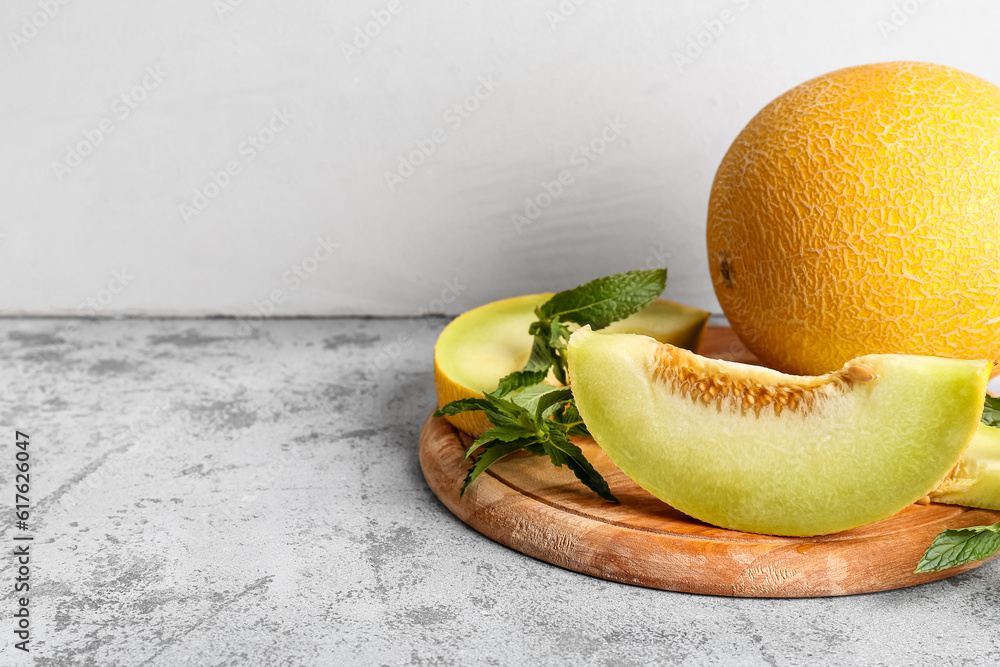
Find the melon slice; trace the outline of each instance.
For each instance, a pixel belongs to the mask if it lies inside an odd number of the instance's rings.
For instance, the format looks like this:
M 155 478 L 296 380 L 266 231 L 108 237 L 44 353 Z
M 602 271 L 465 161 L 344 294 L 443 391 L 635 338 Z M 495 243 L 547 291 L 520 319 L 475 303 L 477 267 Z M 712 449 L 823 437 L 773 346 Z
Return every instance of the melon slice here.
M 927 495 L 955 467 L 976 431 L 992 362 L 897 355 L 869 355 L 850 362 L 837 372 L 815 377 L 791 376 L 763 368 L 709 359 L 644 336 L 598 333 L 585 327 L 573 333 L 568 346 L 569 379 L 581 414 L 598 444 L 623 471 L 648 492 L 690 516 L 721 527 L 756 533 L 797 536 L 833 533 L 886 518 Z
M 996 510 L 1000 510 L 1000 429 L 980 424 L 976 434 L 957 467 L 948 476 L 930 495 L 930 500 L 934 502 Z
M 435 382 L 439 406 L 460 398 L 481 397 L 483 393 L 495 390 L 500 378 L 523 368 L 530 354 L 532 339 L 528 332 L 529 325 L 536 319 L 535 309 L 552 297 L 551 292 L 517 297 L 490 303 L 462 314 L 450 323 L 440 335 L 435 347 Z M 696 349 L 704 333 L 709 314 L 704 311 L 664 300 L 657 300 L 639 312 L 624 320 L 612 324 L 601 331 L 637 333 L 684 348 Z M 452 424 L 466 432 L 477 436 L 492 426 L 483 413 L 475 412 L 446 417 Z

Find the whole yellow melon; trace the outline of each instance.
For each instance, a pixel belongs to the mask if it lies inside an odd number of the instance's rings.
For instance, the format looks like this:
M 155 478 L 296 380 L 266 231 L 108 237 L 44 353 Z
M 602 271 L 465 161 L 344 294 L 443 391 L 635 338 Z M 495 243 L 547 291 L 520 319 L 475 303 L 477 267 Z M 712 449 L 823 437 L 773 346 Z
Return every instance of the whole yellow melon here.
M 774 368 L 794 374 L 818 374 L 834 370 L 853 357 L 871 353 L 911 353 L 974 359 L 1000 359 L 1000 88 L 967 73 L 935 64 L 897 62 L 846 68 L 803 83 L 765 106 L 737 137 L 718 169 L 710 198 L 707 233 L 710 269 L 716 293 L 730 323 L 749 349 Z

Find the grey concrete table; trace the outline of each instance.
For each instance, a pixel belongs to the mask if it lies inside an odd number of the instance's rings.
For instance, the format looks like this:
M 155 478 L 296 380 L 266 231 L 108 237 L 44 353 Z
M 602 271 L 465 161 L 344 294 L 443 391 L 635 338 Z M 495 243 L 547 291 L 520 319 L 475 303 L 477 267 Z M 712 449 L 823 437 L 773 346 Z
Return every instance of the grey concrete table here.
M 248 325 L 226 320 L 99 321 L 9 320 L 0 322 L 0 350 L 4 371 L 0 500 L 13 504 L 14 428 L 32 436 L 32 655 L 13 650 L 12 557 L 2 559 L 0 665 L 214 665 L 761 664 L 996 664 L 1000 649 L 1000 567 L 994 565 L 945 581 L 908 590 L 846 598 L 774 600 L 712 598 L 643 589 L 582 576 L 529 558 L 483 538 L 450 515 L 424 485 L 417 459 L 418 431 L 433 402 L 432 344 L 445 319 L 418 320 L 276 320 Z M 5 554 L 13 543 L 12 509 L 4 508 L 0 536 Z

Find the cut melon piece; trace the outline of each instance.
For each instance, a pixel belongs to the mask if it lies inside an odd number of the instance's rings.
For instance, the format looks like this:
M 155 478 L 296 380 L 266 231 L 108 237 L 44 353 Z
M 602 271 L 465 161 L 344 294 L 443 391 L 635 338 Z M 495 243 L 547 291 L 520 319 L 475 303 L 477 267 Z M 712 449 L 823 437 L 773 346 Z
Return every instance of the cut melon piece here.
M 991 362 L 897 355 L 869 355 L 850 362 L 837 372 L 815 377 L 791 376 L 763 368 L 709 359 L 644 336 L 597 333 L 585 327 L 573 333 L 568 346 L 569 379 L 580 413 L 598 444 L 625 473 L 654 496 L 697 519 L 726 528 L 764 534 L 804 536 L 832 533 L 886 518 L 927 495 L 955 467 L 977 430 Z
M 435 382 L 439 406 L 461 398 L 479 397 L 496 389 L 500 378 L 523 368 L 530 354 L 533 338 L 528 332 L 530 324 L 536 320 L 535 308 L 546 302 L 553 294 L 543 293 L 512 298 L 490 303 L 462 314 L 450 323 L 440 335 L 435 347 Z M 704 311 L 664 300 L 658 300 L 624 320 L 612 324 L 601 331 L 639 333 L 684 348 L 696 349 L 704 333 L 709 314 Z M 491 426 L 482 412 L 471 412 L 445 418 L 460 429 L 477 437 Z
M 957 467 L 948 476 L 930 495 L 930 500 L 934 502 L 996 510 L 1000 510 L 1000 429 L 980 424 L 976 434 Z

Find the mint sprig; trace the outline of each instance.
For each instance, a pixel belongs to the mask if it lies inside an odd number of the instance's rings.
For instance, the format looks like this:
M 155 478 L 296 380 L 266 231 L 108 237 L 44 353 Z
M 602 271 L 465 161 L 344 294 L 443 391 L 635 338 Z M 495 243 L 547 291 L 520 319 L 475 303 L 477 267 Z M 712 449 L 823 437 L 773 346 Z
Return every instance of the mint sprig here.
M 667 269 L 630 271 L 596 279 L 578 287 L 557 293 L 538 309 L 539 318 L 549 320 L 556 318 L 581 325 L 589 325 L 595 330 L 603 328 L 616 321 L 626 318 L 648 305 L 662 293 L 667 277 Z
M 1000 550 L 1000 523 L 991 525 L 946 530 L 939 534 L 924 553 L 917 566 L 915 573 L 930 573 L 990 558 Z
M 981 421 L 983 424 L 994 427 L 1000 427 L 1000 398 L 987 395 L 985 401 L 984 410 L 982 414 Z
M 571 332 L 567 324 L 588 325 L 595 330 L 602 329 L 612 323 L 626 318 L 652 303 L 663 291 L 667 278 L 667 269 L 633 271 L 611 275 L 556 294 L 535 310 L 538 320 L 530 325 L 529 332 L 533 337 L 533 345 L 525 370 L 547 370 L 551 368 L 556 379 L 563 384 L 567 384 L 565 353 L 566 343 Z
M 517 451 L 524 450 L 539 456 L 547 456 L 555 466 L 568 466 L 580 481 L 602 498 L 617 502 L 606 481 L 587 460 L 582 451 L 570 438 L 590 436 L 568 387 L 556 387 L 543 383 L 550 369 L 561 384 L 567 384 L 565 349 L 571 331 L 567 324 L 589 325 L 596 330 L 634 314 L 654 301 L 664 291 L 667 269 L 631 271 L 597 279 L 575 288 L 558 293 L 536 309 L 537 320 L 530 325 L 528 332 L 533 338 L 530 356 L 524 368 L 501 379 L 496 390 L 485 394 L 483 398 L 462 399 L 448 403 L 435 412 L 435 416 L 449 416 L 472 411 L 483 411 L 493 426 L 474 441 L 464 457 L 474 459 L 460 491 L 461 497 L 473 481 L 494 463 Z
M 604 499 L 617 502 L 606 481 L 586 459 L 581 449 L 570 441 L 569 435 L 589 435 L 573 403 L 572 393 L 569 388 L 538 384 L 511 392 L 499 387 L 495 392 L 485 394 L 483 399 L 463 399 L 449 403 L 435 412 L 435 416 L 455 415 L 463 412 L 483 410 L 494 425 L 473 442 L 465 456 L 466 460 L 480 450 L 466 476 L 460 492 L 460 498 L 476 478 L 494 463 L 517 451 L 526 450 L 534 454 L 548 456 L 552 463 L 558 467 L 565 465 L 588 487 Z

